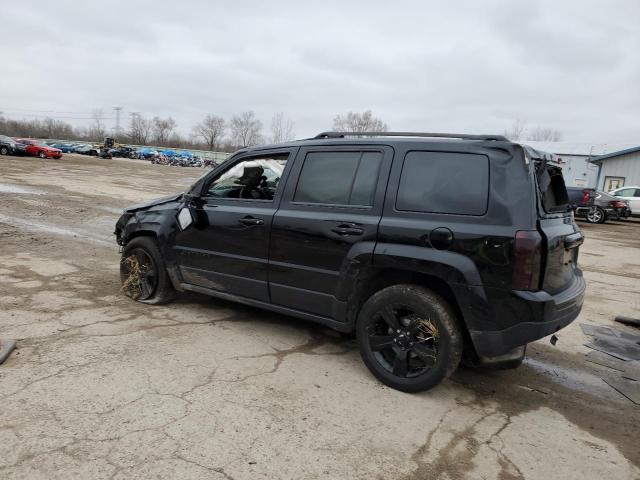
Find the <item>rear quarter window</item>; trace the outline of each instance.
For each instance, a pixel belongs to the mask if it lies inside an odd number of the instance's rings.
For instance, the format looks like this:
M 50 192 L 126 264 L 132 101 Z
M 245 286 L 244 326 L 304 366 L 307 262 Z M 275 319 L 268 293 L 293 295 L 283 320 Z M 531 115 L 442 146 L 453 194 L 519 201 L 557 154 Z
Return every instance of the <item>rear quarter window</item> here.
M 407 153 L 404 160 L 396 202 L 396 210 L 405 211 L 483 216 L 487 212 L 489 185 L 489 160 L 487 156 L 476 154 L 441 152 L 411 151 Z

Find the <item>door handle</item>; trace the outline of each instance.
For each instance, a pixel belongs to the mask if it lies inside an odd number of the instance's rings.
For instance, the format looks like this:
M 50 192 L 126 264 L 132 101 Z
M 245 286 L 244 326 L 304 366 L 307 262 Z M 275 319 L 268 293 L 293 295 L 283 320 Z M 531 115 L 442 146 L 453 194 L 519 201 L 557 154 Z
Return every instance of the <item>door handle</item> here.
M 240 219 L 239 220 L 240 223 L 247 226 L 259 226 L 264 224 L 264 220 L 250 216 L 247 216 Z
M 343 236 L 347 236 L 351 235 L 355 236 L 358 235 L 362 235 L 365 231 L 361 228 L 355 227 L 348 225 L 341 225 L 330 230 L 339 235 Z

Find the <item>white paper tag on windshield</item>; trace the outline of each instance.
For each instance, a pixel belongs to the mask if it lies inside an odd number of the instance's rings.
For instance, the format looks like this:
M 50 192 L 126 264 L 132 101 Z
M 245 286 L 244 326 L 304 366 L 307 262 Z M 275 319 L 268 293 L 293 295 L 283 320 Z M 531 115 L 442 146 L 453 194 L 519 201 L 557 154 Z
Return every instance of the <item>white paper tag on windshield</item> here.
M 177 217 L 179 225 L 182 231 L 187 228 L 193 223 L 193 219 L 190 211 L 188 207 L 183 207 L 179 212 Z

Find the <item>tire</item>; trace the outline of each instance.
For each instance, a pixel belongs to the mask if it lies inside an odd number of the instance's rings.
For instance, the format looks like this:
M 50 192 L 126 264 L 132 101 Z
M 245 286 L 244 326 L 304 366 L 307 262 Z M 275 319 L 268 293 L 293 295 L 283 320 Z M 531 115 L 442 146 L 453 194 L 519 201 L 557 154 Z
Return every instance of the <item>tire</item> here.
M 6 146 L 2 146 L 1 148 L 0 146 L 0 155 L 7 155 L 8 153 L 8 148 Z
M 46 152 L 42 151 L 41 150 L 38 154 L 38 157 L 42 159 L 46 159 L 47 157 Z
M 441 297 L 429 289 L 415 285 L 402 284 L 389 287 L 377 292 L 365 302 L 358 316 L 356 327 L 357 339 L 363 361 L 376 378 L 389 387 L 406 392 L 418 392 L 431 389 L 453 373 L 460 363 L 463 347 L 463 338 L 460 326 L 451 306 Z
M 165 263 L 154 239 L 150 237 L 144 236 L 132 239 L 125 247 L 122 254 L 120 265 L 120 274 L 122 286 L 121 290 L 127 296 L 141 303 L 154 304 L 164 304 L 172 301 L 176 293 L 167 272 Z
M 607 217 L 606 213 L 602 208 L 598 207 L 596 207 L 593 211 L 588 213 L 586 218 L 589 223 L 600 224 L 604 223 L 606 221 Z

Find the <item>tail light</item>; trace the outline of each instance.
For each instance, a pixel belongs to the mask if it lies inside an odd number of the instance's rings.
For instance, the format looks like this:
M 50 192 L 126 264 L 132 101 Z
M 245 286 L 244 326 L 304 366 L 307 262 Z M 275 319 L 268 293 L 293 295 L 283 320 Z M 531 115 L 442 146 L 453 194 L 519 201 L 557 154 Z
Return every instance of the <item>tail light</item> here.
M 583 194 L 582 199 L 582 203 L 585 204 L 589 204 L 590 200 L 590 191 L 587 189 L 583 189 L 582 194 Z
M 515 239 L 512 284 L 513 290 L 521 290 L 534 291 L 539 290 L 540 279 L 542 263 L 541 248 L 542 240 L 541 235 L 536 231 L 524 230 L 516 232 Z
M 610 204 L 612 208 L 625 208 L 626 206 L 625 202 L 623 201 L 617 200 L 613 200 L 615 201 L 611 201 Z

